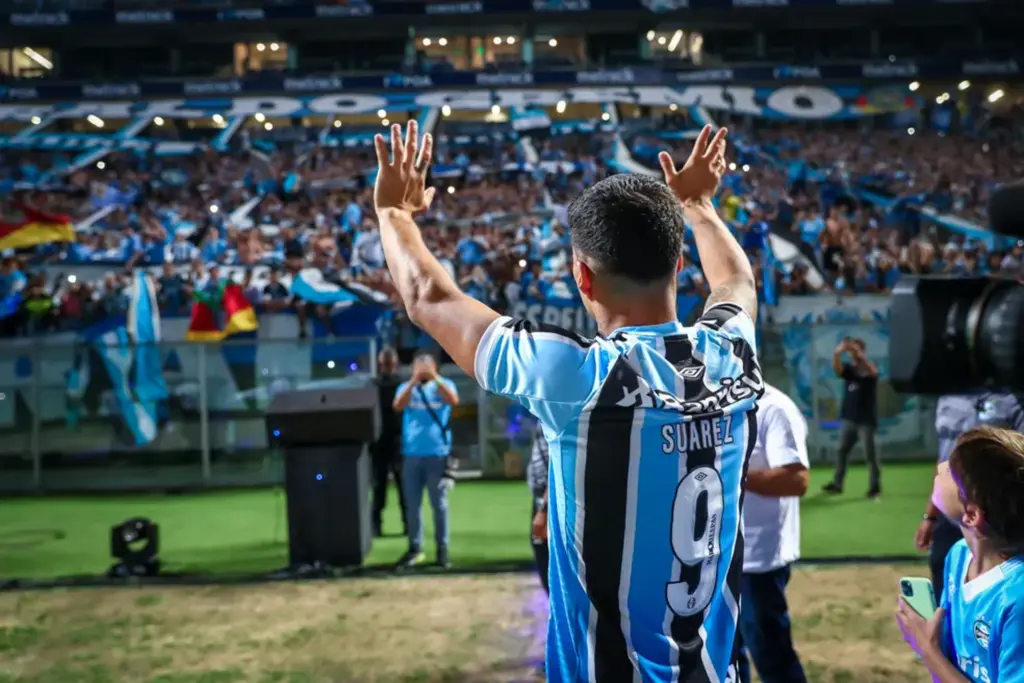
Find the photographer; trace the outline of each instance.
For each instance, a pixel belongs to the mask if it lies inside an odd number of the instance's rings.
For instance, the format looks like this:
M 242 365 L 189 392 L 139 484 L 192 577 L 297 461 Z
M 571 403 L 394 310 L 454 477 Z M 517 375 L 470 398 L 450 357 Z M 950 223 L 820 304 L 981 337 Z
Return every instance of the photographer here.
M 980 392 L 975 394 L 942 396 L 939 400 L 936 409 L 935 427 L 939 442 L 939 465 L 947 463 L 959 438 L 967 432 L 981 426 L 989 426 L 1005 428 L 1024 433 L 1024 401 L 1015 394 Z M 915 544 L 919 550 L 929 552 L 933 586 L 936 595 L 941 595 L 944 587 L 944 566 L 949 550 L 964 537 L 959 526 L 942 515 L 930 498 L 915 537 Z
M 865 342 L 860 339 L 848 337 L 843 339 L 833 353 L 832 366 L 835 373 L 845 381 L 841 412 L 842 423 L 837 461 L 834 477 L 823 489 L 828 494 L 842 494 L 849 455 L 858 440 L 863 440 L 866 459 L 870 469 L 870 480 L 867 498 L 876 498 L 881 494 L 880 467 L 875 444 L 875 433 L 877 426 L 877 392 L 878 368 L 867 358 Z M 851 362 L 844 364 L 842 356 L 847 353 Z
M 414 359 L 411 380 L 399 386 L 393 404 L 394 411 L 403 413 L 402 429 L 403 489 L 405 494 L 409 549 L 398 562 L 399 567 L 411 567 L 423 561 L 421 510 L 423 492 L 425 488 L 433 511 L 437 550 L 436 563 L 445 569 L 450 566 L 448 547 L 448 492 L 453 482 L 447 463 L 451 448 L 451 436 L 449 425 L 452 409 L 459 401 L 455 383 L 439 376 L 436 362 L 432 354 L 421 351 Z

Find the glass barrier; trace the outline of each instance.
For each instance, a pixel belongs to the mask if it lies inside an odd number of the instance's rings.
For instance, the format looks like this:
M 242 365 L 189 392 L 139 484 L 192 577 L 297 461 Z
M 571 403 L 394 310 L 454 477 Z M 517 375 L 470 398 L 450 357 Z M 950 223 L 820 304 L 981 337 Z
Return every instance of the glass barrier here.
M 372 339 L 292 340 L 231 340 L 216 344 L 179 343 L 148 346 L 55 342 L 41 338 L 4 341 L 0 354 L 0 491 L 173 489 L 206 485 L 230 486 L 271 484 L 282 480 L 280 457 L 267 443 L 262 415 L 272 396 L 283 390 L 339 385 L 358 376 L 368 380 L 374 372 L 375 343 Z M 142 368 L 159 367 L 159 373 L 144 372 Z
M 267 443 L 262 415 L 272 395 L 286 389 L 328 386 L 374 373 L 375 344 L 369 339 L 350 339 L 329 343 L 298 340 L 242 340 L 215 344 L 176 343 L 153 347 L 162 373 L 154 379 L 138 372 L 145 349 L 59 344 L 22 339 L 4 342 L 0 354 L 0 491 L 56 491 L 275 485 L 282 481 L 281 455 Z M 784 325 L 761 331 L 760 356 L 765 379 L 792 397 L 809 421 L 808 453 L 815 463 L 834 462 L 838 441 L 843 384 L 831 369 L 832 352 L 847 335 L 864 339 L 869 357 L 879 366 L 877 447 L 884 460 L 931 459 L 936 451 L 933 399 L 895 393 L 888 381 L 887 326 L 882 322 L 842 324 Z M 453 453 L 464 476 L 521 478 L 529 457 L 535 421 L 517 402 L 483 393 L 470 378 L 451 366 L 444 372 L 456 383 L 461 401 L 452 414 Z

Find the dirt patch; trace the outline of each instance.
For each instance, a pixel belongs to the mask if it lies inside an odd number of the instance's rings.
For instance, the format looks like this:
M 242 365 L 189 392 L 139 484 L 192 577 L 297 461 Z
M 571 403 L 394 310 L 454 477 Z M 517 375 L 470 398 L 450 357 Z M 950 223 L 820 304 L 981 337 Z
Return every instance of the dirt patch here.
M 795 644 L 807 671 L 809 681 L 816 683 L 925 683 L 930 680 L 903 640 L 894 619 L 898 582 L 901 576 L 923 576 L 924 567 L 855 566 L 832 569 L 802 569 L 794 572 L 788 592 Z
M 230 587 L 59 590 L 0 594 L 0 683 L 146 683 L 404 683 L 519 683 L 541 680 L 535 673 L 542 655 L 546 603 L 535 579 L 527 574 L 478 577 L 444 577 L 272 584 Z M 796 571 L 790 589 L 795 639 L 812 683 L 923 683 L 928 679 L 902 642 L 892 616 L 898 577 L 920 574 L 922 568 L 856 567 Z

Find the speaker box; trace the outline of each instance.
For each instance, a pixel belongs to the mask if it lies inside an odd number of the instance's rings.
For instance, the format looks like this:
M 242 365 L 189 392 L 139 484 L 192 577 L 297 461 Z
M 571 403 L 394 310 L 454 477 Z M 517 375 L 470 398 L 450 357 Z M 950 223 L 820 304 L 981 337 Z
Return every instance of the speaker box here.
M 289 560 L 293 568 L 317 563 L 333 567 L 357 566 L 361 564 L 370 550 L 372 535 L 369 509 L 371 477 L 368 447 L 378 433 L 377 388 L 373 385 L 361 388 L 304 390 L 284 392 L 275 396 L 266 410 L 265 421 L 270 443 L 283 448 L 289 539 Z
M 371 471 L 367 446 L 360 444 L 294 447 L 285 450 L 285 475 L 289 544 L 289 565 L 295 567 L 319 563 L 334 567 L 359 566 L 369 553 L 372 541 L 371 521 L 369 511 L 370 499 Z

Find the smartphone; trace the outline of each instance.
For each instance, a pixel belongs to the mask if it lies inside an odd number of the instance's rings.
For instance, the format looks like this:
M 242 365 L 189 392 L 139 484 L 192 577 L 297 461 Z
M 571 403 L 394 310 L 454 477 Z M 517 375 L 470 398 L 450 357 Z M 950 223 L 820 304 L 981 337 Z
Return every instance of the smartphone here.
M 928 578 L 903 577 L 900 581 L 900 591 L 904 601 L 925 619 L 931 619 L 937 609 L 937 604 L 932 583 Z

